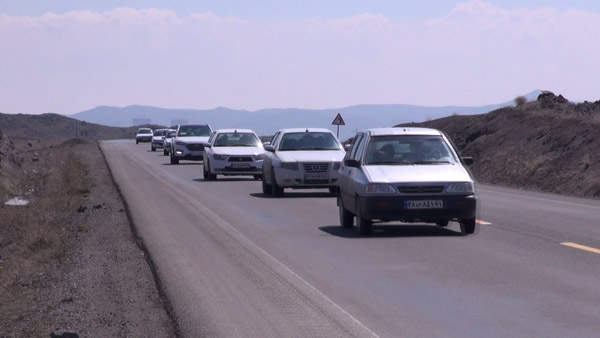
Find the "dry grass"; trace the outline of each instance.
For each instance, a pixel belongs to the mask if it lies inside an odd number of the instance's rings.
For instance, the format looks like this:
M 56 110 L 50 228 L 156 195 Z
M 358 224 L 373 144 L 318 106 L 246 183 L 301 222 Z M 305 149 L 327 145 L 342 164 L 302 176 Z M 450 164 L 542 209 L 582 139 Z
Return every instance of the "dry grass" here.
M 0 222 L 0 285 L 3 291 L 8 291 L 14 286 L 31 284 L 31 280 L 48 268 L 49 263 L 65 258 L 65 235 L 70 229 L 72 219 L 79 204 L 83 202 L 84 194 L 90 190 L 90 179 L 88 169 L 72 149 L 61 148 L 55 148 L 44 154 L 44 158 L 27 170 L 28 174 L 20 178 L 24 182 L 23 186 L 33 190 L 32 194 L 26 197 L 32 201 L 28 206 L 20 207 L 14 207 L 2 206 Z

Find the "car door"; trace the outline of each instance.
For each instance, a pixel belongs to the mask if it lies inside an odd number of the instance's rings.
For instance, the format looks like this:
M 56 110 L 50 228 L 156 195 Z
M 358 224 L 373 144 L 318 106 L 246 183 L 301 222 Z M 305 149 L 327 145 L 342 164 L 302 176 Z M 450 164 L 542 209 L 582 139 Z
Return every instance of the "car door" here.
M 358 169 L 356 168 L 349 167 L 343 163 L 339 172 L 339 181 L 340 193 L 345 206 L 351 211 L 354 207 L 354 193 L 355 192 L 351 191 L 352 184 L 351 180 L 355 173 Z M 364 144 L 365 138 L 366 138 L 364 133 L 358 133 L 356 136 L 350 149 L 345 156 L 344 161 L 347 159 L 352 159 L 356 160 L 361 157 L 358 157 L 359 151 Z
M 267 151 L 265 151 L 265 157 L 263 163 L 263 178 L 267 181 L 265 182 L 271 183 L 271 169 L 276 150 L 273 152 Z M 273 137 L 270 143 L 270 145 L 274 147 L 276 149 L 277 145 L 278 142 L 281 135 L 281 132 L 278 131 Z

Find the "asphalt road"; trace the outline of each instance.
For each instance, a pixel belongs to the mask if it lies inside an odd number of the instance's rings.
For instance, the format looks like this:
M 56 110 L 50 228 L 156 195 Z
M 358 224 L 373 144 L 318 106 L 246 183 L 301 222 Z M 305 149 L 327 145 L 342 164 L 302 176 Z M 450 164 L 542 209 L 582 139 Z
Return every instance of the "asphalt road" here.
M 175 312 L 183 336 L 260 337 L 370 337 L 600 337 L 600 202 L 481 185 L 479 218 L 482 222 L 478 235 L 462 236 L 455 222 L 445 229 L 426 225 L 374 225 L 374 235 L 368 238 L 358 238 L 355 229 L 340 228 L 335 199 L 324 191 L 293 191 L 278 199 L 262 196 L 260 182 L 248 178 L 227 178 L 212 182 L 203 181 L 201 163 L 181 161 L 182 165 L 171 165 L 162 152 L 150 152 L 148 144 L 135 145 L 133 141 L 102 142 L 102 147 L 117 183 L 125 198 L 139 235 L 147 246 Z

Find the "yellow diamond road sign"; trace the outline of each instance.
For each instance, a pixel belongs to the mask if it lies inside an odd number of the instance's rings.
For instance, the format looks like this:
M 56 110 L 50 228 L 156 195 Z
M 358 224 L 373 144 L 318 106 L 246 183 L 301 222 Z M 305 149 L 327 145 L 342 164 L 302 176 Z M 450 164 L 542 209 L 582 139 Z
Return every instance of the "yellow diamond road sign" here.
M 333 119 L 332 125 L 345 125 L 345 123 L 340 113 L 338 113 L 334 120 Z

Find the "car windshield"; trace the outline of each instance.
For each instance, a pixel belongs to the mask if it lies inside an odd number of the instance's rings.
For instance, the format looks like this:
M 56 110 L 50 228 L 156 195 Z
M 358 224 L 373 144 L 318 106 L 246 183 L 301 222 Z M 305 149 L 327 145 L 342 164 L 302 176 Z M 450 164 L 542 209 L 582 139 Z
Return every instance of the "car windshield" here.
M 207 126 L 181 126 L 177 135 L 178 136 L 195 136 L 199 137 L 206 136 L 210 136 L 211 132 L 211 129 Z
M 169 131 L 166 136 L 166 138 L 172 138 L 174 135 L 175 137 L 176 131 Z
M 138 132 L 140 134 L 152 134 L 152 130 L 150 129 L 139 129 Z
M 368 145 L 365 161 L 366 165 L 409 165 L 416 164 L 425 165 L 448 164 L 456 163 L 456 160 L 449 146 L 441 136 L 417 135 L 389 135 L 372 137 Z
M 323 132 L 301 132 L 297 133 L 287 133 L 283 135 L 279 149 L 281 151 L 295 151 L 318 150 L 341 150 L 341 147 L 338 140 L 331 133 Z
M 154 136 L 165 136 L 167 132 L 167 130 L 159 129 L 154 132 Z
M 254 133 L 240 133 L 232 132 L 230 133 L 218 133 L 215 138 L 214 147 L 256 147 L 260 146 L 260 142 Z

